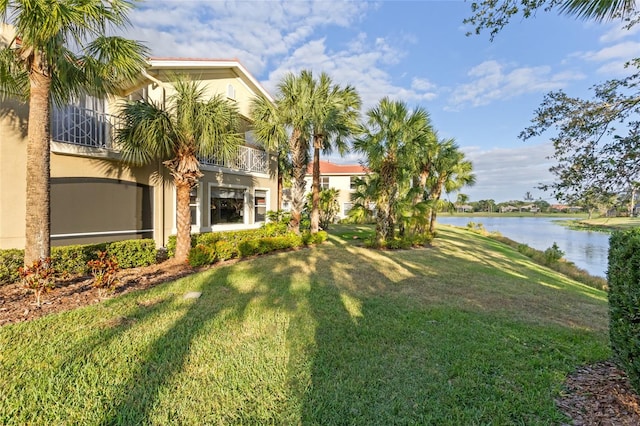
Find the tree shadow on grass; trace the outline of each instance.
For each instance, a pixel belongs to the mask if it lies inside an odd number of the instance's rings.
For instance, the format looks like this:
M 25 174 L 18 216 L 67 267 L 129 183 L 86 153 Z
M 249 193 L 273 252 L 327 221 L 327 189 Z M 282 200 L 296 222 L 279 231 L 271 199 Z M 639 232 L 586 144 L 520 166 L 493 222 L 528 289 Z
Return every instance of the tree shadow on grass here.
M 161 397 L 159 392 L 171 382 L 175 376 L 187 368 L 193 343 L 201 334 L 211 321 L 242 321 L 249 306 L 257 301 L 262 306 L 287 307 L 282 302 L 281 290 L 288 287 L 287 283 L 281 283 L 279 288 L 270 288 L 259 285 L 246 291 L 239 289 L 228 278 L 235 270 L 227 267 L 200 275 L 194 290 L 202 292 L 201 297 L 193 300 L 182 300 L 176 308 L 184 311 L 175 322 L 150 345 L 143 359 L 138 361 L 136 369 L 121 388 L 117 404 L 109 410 L 109 414 L 101 423 L 112 424 L 140 424 L 148 422 Z M 167 422 L 184 422 L 183 414 L 165 407 L 157 416 Z M 210 419 L 202 418 L 202 422 L 217 421 L 225 417 L 230 421 L 237 421 L 236 414 L 245 419 L 251 419 L 251 412 L 242 414 L 212 413 Z M 268 282 L 268 271 L 251 270 L 251 280 L 257 282 Z M 177 394 L 176 398 L 184 398 L 187 396 Z
M 328 279 L 313 282 L 308 296 L 315 323 L 315 345 L 308 388 L 305 394 L 300 423 L 330 425 L 355 424 L 467 424 L 490 423 L 506 424 L 559 423 L 564 419 L 554 405 L 553 398 L 558 377 L 566 373 L 573 363 L 602 355 L 589 352 L 591 334 L 506 320 L 479 310 L 459 310 L 440 304 L 417 304 L 406 298 L 387 297 L 389 288 L 402 284 L 408 277 L 394 283 L 375 263 L 375 258 L 353 253 L 353 257 L 334 258 L 329 249 L 309 265 L 312 271 L 331 271 Z M 547 342 L 551 329 L 557 341 Z

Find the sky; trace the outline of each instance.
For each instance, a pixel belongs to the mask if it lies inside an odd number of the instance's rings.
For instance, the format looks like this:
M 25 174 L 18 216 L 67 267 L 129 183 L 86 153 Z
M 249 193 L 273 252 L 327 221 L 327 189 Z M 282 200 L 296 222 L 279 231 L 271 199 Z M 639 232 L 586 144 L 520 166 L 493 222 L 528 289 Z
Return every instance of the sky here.
M 335 83 L 355 86 L 363 101 L 363 114 L 384 96 L 406 102 L 412 108 L 419 106 L 428 110 L 433 125 L 441 138 L 454 138 L 474 166 L 477 184 L 460 190 L 472 201 L 491 198 L 497 202 L 524 199 L 525 192 L 554 203 L 549 194 L 537 189 L 540 184 L 553 182 L 553 177 L 548 170 L 554 163 L 547 158 L 554 152 L 547 135 L 524 142 L 517 135 L 528 125 L 546 93 L 561 89 L 572 96 L 589 97 L 593 84 L 625 75 L 624 62 L 640 55 L 639 26 L 627 31 L 619 24 L 590 22 L 543 11 L 528 19 L 517 17 L 491 41 L 488 31 L 471 37 L 465 34 L 473 28 L 463 24 L 464 19 L 471 16 L 471 3 L 462 1 L 291 1 L 181 1 L 150 0 L 139 5 L 130 15 L 132 25 L 125 35 L 148 44 L 152 56 L 222 59 L 237 58 L 269 93 L 275 96 L 277 84 L 286 73 L 309 69 L 315 74 L 327 72 Z M 336 163 L 355 163 L 362 159 L 353 153 L 342 158 L 330 157 Z

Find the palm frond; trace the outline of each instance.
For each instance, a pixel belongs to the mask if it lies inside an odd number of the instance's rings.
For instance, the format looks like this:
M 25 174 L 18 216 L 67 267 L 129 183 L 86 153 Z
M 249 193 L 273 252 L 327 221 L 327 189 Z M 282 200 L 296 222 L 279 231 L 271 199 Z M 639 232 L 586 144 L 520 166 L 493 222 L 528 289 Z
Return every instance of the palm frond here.
M 570 14 L 582 19 L 593 19 L 597 21 L 604 21 L 627 17 L 636 10 L 635 0 L 565 0 L 559 7 L 561 13 Z
M 116 143 L 121 148 L 124 161 L 135 165 L 142 165 L 147 164 L 156 159 L 164 160 L 174 156 L 177 147 L 175 131 L 171 116 L 158 105 L 148 101 L 128 102 L 122 109 L 119 115 L 121 122 L 121 127 L 116 136 Z
M 9 98 L 16 98 L 22 101 L 27 101 L 29 94 L 29 87 L 28 74 L 24 67 L 16 60 L 16 55 L 13 49 L 8 47 L 0 48 L 0 99 Z

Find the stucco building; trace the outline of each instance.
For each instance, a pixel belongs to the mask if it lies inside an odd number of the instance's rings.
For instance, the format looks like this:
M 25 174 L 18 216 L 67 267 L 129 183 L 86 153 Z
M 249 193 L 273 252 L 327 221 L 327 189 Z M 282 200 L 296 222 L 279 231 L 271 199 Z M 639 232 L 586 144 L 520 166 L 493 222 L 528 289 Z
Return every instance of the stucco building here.
M 118 95 L 103 100 L 86 96 L 65 107 L 53 107 L 51 118 L 51 229 L 52 245 L 76 244 L 136 238 L 154 238 L 159 247 L 165 244 L 168 236 L 176 232 L 176 196 L 170 175 L 160 162 L 142 167 L 132 167 L 124 164 L 113 138 L 118 125 L 117 119 L 118 105 L 125 100 L 150 99 L 163 105 L 172 93 L 175 76 L 182 75 L 199 82 L 211 95 L 222 93 L 238 106 L 246 141 L 231 161 L 224 162 L 217 158 L 200 158 L 203 175 L 191 198 L 192 231 L 199 232 L 257 227 L 264 222 L 266 210 L 277 209 L 277 164 L 274 156 L 262 149 L 252 138 L 249 115 L 250 101 L 256 95 L 272 98 L 237 60 L 174 58 L 151 58 L 135 83 Z M 26 156 L 28 105 L 9 100 L 0 103 L 0 248 L 23 248 L 25 226 Z
M 367 174 L 367 170 L 362 165 L 356 164 L 337 164 L 327 161 L 320 161 L 320 185 L 321 189 L 334 188 L 340 190 L 338 200 L 340 207 L 339 218 L 345 218 L 352 207 L 351 195 L 355 190 L 355 179 L 361 178 Z M 310 164 L 305 177 L 307 193 L 311 192 L 312 180 L 312 164 Z

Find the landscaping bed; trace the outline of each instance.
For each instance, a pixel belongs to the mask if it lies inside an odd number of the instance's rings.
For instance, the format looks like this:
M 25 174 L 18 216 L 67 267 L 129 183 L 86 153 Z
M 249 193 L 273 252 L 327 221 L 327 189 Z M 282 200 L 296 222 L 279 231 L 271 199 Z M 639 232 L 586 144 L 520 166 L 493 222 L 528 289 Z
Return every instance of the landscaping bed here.
M 0 287 L 0 326 L 8 324 L 32 320 L 53 313 L 69 310 L 99 302 L 107 298 L 115 297 L 131 291 L 145 289 L 157 284 L 175 279 L 198 271 L 185 263 L 180 263 L 172 260 L 168 260 L 162 263 L 120 271 L 119 276 L 120 283 L 113 293 L 102 295 L 98 289 L 92 286 L 93 277 L 85 276 L 58 283 L 56 287 L 43 295 L 41 307 L 36 306 L 34 295 L 19 283 L 7 284 Z

